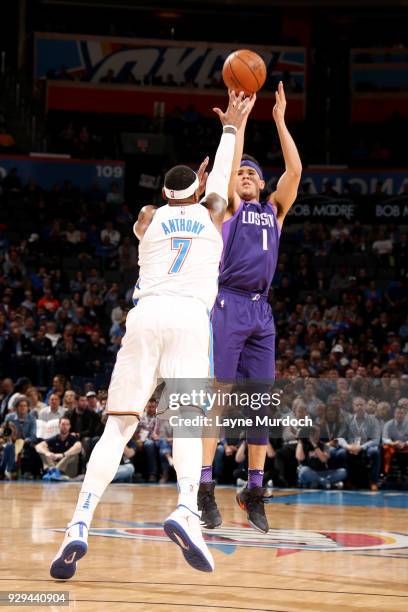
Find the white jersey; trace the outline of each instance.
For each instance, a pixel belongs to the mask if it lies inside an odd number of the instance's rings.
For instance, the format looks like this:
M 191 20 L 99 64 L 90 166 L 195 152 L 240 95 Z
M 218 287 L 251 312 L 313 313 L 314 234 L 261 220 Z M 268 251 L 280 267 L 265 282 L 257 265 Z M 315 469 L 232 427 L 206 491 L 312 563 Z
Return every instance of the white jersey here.
M 165 296 L 192 297 L 201 300 L 210 311 L 217 296 L 219 268 L 223 245 L 222 236 L 215 227 L 206 208 L 199 204 L 173 206 L 165 205 L 157 210 L 139 245 L 139 256 L 140 276 L 133 295 L 134 301 L 146 296 Z

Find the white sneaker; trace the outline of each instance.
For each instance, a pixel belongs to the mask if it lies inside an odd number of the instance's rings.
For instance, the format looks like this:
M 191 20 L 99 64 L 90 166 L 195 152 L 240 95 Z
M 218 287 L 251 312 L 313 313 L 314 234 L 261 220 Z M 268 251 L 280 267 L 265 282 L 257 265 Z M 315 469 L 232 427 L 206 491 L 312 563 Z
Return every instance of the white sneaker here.
M 88 526 L 83 522 L 77 522 L 67 526 L 63 542 L 59 550 L 50 567 L 50 573 L 53 578 L 65 580 L 71 578 L 75 574 L 77 561 L 81 559 L 87 552 L 88 548 Z
M 183 554 L 186 561 L 195 569 L 200 571 L 209 572 L 213 571 L 215 566 L 213 558 L 204 541 L 201 529 L 199 515 L 180 505 L 164 522 L 164 530 L 168 537 L 181 548 Z

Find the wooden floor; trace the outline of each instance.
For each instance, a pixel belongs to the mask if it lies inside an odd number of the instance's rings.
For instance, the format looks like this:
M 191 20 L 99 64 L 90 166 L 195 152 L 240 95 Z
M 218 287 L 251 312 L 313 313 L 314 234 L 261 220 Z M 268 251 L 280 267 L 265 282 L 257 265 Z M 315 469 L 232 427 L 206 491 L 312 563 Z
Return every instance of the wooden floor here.
M 278 492 L 267 510 L 272 529 L 268 535 L 259 534 L 247 526 L 244 515 L 235 502 L 235 489 L 219 488 L 218 499 L 224 520 L 223 526 L 209 535 L 216 566 L 215 572 L 210 574 L 194 571 L 184 561 L 178 548 L 166 539 L 161 529 L 163 520 L 175 506 L 176 491 L 174 486 L 111 485 L 96 512 L 88 555 L 79 563 L 76 576 L 69 582 L 54 581 L 49 575 L 49 565 L 63 537 L 57 530 L 64 528 L 72 513 L 80 485 L 61 483 L 0 483 L 0 591 L 45 591 L 67 590 L 70 597 L 69 609 L 102 612 L 106 610 L 162 612 L 191 611 L 313 611 L 376 610 L 384 612 L 408 609 L 408 494 L 361 494 L 334 492 Z

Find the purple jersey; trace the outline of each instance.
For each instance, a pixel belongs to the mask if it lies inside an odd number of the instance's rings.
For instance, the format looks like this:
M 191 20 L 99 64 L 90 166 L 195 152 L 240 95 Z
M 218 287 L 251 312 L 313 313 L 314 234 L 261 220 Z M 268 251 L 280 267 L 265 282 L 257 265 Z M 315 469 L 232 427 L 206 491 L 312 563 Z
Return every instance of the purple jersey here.
M 276 268 L 278 257 L 280 230 L 273 207 L 270 202 L 262 203 L 241 201 L 240 205 L 234 216 L 223 223 L 222 230 L 224 245 L 220 268 L 219 285 L 229 287 L 243 291 L 254 292 L 264 295 L 268 293 Z

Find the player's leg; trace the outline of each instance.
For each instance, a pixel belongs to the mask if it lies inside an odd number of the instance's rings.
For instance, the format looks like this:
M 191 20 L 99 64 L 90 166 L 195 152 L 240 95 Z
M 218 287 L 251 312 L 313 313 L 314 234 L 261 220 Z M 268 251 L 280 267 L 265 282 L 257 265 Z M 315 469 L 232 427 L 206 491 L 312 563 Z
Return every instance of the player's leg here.
M 155 334 L 146 324 L 146 309 L 139 304 L 128 316 L 125 335 L 122 346 L 118 354 L 108 393 L 107 411 L 109 415 L 103 434 L 92 452 L 74 514 L 67 528 L 64 540 L 51 566 L 50 572 L 53 578 L 70 579 L 76 571 L 76 562 L 86 554 L 88 533 L 94 512 L 105 490 L 116 474 L 125 446 L 132 436 L 137 426 L 138 418 L 156 386 L 155 376 L 159 355 Z
M 253 320 L 258 325 L 254 329 L 254 333 L 247 341 L 241 355 L 240 367 L 241 373 L 245 378 L 249 393 L 263 394 L 271 391 L 271 386 L 274 382 L 275 372 L 275 330 L 272 315 L 268 303 L 261 303 L 252 304 Z M 264 507 L 264 493 L 263 484 L 264 470 L 268 440 L 268 426 L 259 425 L 247 431 L 248 453 L 248 482 L 247 487 L 237 494 L 237 501 L 241 508 L 246 510 L 249 522 L 255 529 L 266 533 L 269 527 Z M 263 407 L 255 414 L 262 417 L 268 415 L 268 409 Z M 251 417 L 256 416 L 253 411 Z
M 202 536 L 197 504 L 197 495 L 201 470 L 202 452 L 201 427 L 173 427 L 173 463 L 176 471 L 179 495 L 176 509 L 165 521 L 164 530 L 172 541 L 179 545 L 187 562 L 196 569 L 203 571 L 213 571 L 214 562 Z M 160 362 L 160 375 L 176 389 L 180 383 L 184 392 L 192 391 L 196 381 L 208 379 L 210 367 L 209 349 L 210 339 L 210 322 L 204 306 L 193 300 L 184 299 L 173 305 L 167 312 L 168 328 L 164 336 L 164 348 Z M 202 416 L 202 411 L 197 407 L 191 406 L 185 408 L 190 414 L 180 413 L 180 416 Z M 185 310 L 181 313 L 176 310 L 183 306 Z
M 214 370 L 218 387 L 222 393 L 231 391 L 231 384 L 227 381 L 232 381 L 236 379 L 239 358 L 246 339 L 247 338 L 235 321 L 242 319 L 242 298 L 221 290 L 213 307 L 212 317 L 214 364 Z M 218 428 L 213 427 L 214 433 L 207 430 L 203 437 L 203 454 L 198 503 L 202 524 L 207 528 L 215 528 L 221 525 L 222 518 L 216 503 L 214 491 L 216 483 L 213 479 L 212 468 L 219 436 Z

